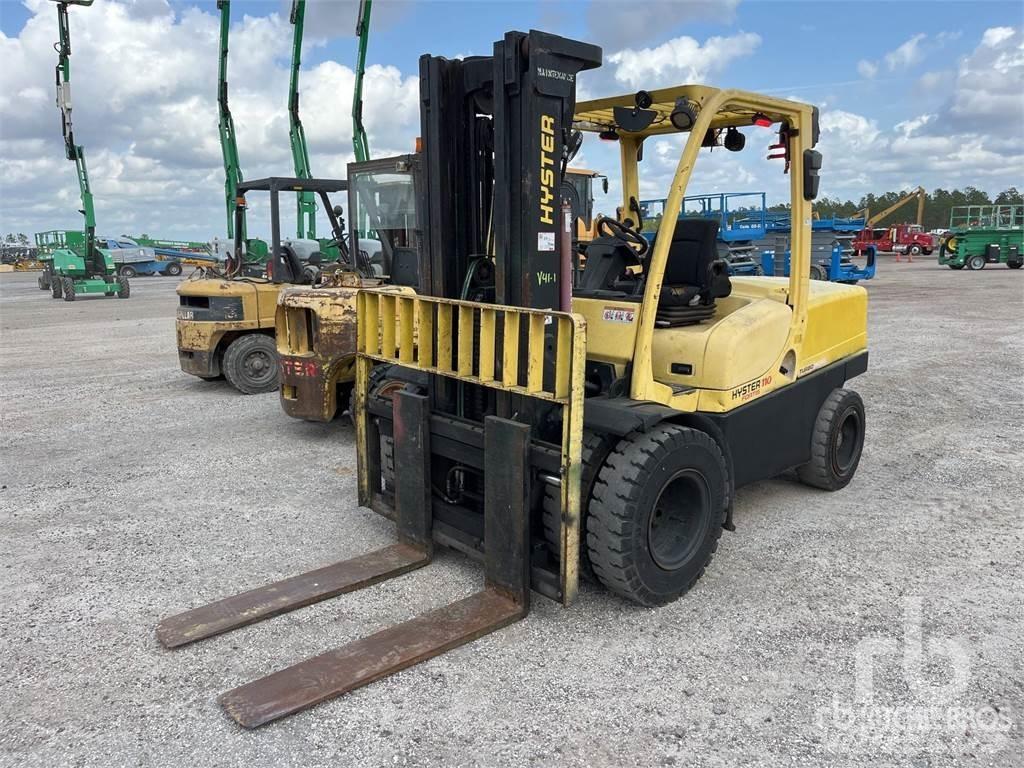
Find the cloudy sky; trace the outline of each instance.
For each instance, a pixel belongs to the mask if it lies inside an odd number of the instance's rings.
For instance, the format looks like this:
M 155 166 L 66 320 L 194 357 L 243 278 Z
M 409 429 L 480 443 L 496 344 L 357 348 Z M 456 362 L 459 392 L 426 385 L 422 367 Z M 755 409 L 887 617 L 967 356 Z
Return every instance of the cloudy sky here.
M 812 102 L 822 107 L 823 194 L 850 199 L 895 188 L 976 186 L 992 193 L 1024 184 L 1024 8 L 1020 2 L 772 2 L 745 0 L 614 2 L 426 2 L 375 0 L 364 110 L 374 156 L 409 152 L 418 133 L 417 58 L 425 52 L 452 57 L 485 53 L 506 30 L 537 28 L 597 43 L 604 49 L 604 67 L 581 77 L 581 98 L 694 82 L 750 89 Z M 94 6 L 70 8 L 76 139 L 86 147 L 101 233 L 143 233 L 170 238 L 204 239 L 225 233 L 222 166 L 217 131 L 216 88 L 218 14 L 214 0 L 96 0 Z M 81 227 L 74 167 L 64 156 L 54 89 L 56 6 L 47 0 L 0 1 L 0 233 Z M 291 34 L 286 0 L 233 1 L 229 91 L 245 177 L 291 174 L 286 103 Z M 301 81 L 302 111 L 315 175 L 341 178 L 352 155 L 350 110 L 356 44 L 354 29 L 357 3 L 344 0 L 309 0 Z M 745 153 L 703 153 L 690 192 L 765 190 L 771 202 L 784 199 L 788 190 L 779 165 L 763 160 L 771 134 L 749 134 Z M 642 195 L 662 198 L 678 157 L 678 143 L 669 138 L 647 149 Z M 608 211 L 614 206 L 617 160 L 613 147 L 589 140 L 577 164 L 610 173 L 613 191 L 597 205 Z M 252 234 L 266 233 L 265 216 L 255 207 L 249 222 Z

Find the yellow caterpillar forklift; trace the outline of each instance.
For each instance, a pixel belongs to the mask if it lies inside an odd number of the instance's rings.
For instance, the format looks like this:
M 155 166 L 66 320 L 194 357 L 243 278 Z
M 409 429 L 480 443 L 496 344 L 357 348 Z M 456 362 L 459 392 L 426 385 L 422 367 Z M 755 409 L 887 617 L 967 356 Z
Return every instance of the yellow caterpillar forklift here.
M 339 268 L 355 270 L 357 266 L 349 264 L 341 207 L 331 207 L 329 195 L 347 189 L 347 181 L 282 177 L 268 178 L 238 183 L 234 212 L 235 219 L 233 251 L 223 270 L 212 266 L 198 271 L 179 285 L 176 327 L 179 362 L 184 372 L 209 380 L 222 376 L 241 393 L 252 394 L 273 391 L 278 387 L 278 366 L 274 337 L 277 300 L 283 284 L 313 284 L 326 266 L 319 251 L 299 256 L 293 244 L 283 243 L 281 238 L 279 194 L 284 193 L 307 192 L 319 195 L 330 222 L 335 238 L 328 243 L 340 253 Z M 269 192 L 272 240 L 269 259 L 256 270 L 246 260 L 245 228 L 242 224 L 247 209 L 246 194 L 255 191 Z
M 452 60 L 424 55 L 420 64 L 424 194 L 420 202 L 419 275 L 424 295 L 400 295 L 369 289 L 358 293 L 358 351 L 355 395 L 360 503 L 396 521 L 396 544 L 167 618 L 156 629 L 165 647 L 177 647 L 404 574 L 430 563 L 435 545 L 448 546 L 483 562 L 484 587 L 473 595 L 233 689 L 219 698 L 227 713 L 245 727 L 256 727 L 358 688 L 526 617 L 533 591 L 567 606 L 576 598 L 580 570 L 623 598 L 654 607 L 677 599 L 693 585 L 711 561 L 723 528 L 731 529 L 736 488 L 792 469 L 809 486 L 835 491 L 847 486 L 858 467 L 866 420 L 861 398 L 844 384 L 867 368 L 866 291 L 856 286 L 809 281 L 812 202 L 818 192 L 817 110 L 809 105 L 736 90 L 689 85 L 575 103 L 576 74 L 601 64 L 600 48 L 542 32 L 510 32 L 494 45 L 493 56 Z M 678 218 L 701 147 L 743 144 L 765 126 L 774 130 L 772 155 L 790 175 L 793 227 L 790 277 L 733 277 L 716 255 L 716 222 Z M 556 190 L 585 132 L 620 142 L 623 186 L 622 220 L 602 219 L 581 270 Z M 646 139 L 676 133 L 687 136 L 653 245 L 641 233 L 639 197 L 642 151 Z
M 349 211 L 354 212 L 350 228 L 348 252 L 357 255 L 364 268 L 357 274 L 346 268 L 325 271 L 315 285 L 286 287 L 280 293 L 276 315 L 276 339 L 280 370 L 280 401 L 285 412 L 294 417 L 312 421 L 329 421 L 349 407 L 355 372 L 356 346 L 356 295 L 361 288 L 391 286 L 384 290 L 411 295 L 418 288 L 419 272 L 417 201 L 422 193 L 420 158 L 416 154 L 351 163 L 347 166 Z

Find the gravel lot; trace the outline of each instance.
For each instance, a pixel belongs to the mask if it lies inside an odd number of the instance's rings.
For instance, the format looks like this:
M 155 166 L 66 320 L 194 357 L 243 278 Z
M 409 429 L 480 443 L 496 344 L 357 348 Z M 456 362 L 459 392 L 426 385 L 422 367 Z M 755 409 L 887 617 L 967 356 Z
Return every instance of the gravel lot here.
M 175 351 L 173 278 L 137 278 L 131 300 L 91 298 L 66 304 L 35 288 L 35 275 L 0 274 L 0 364 L 2 371 L 0 498 L 0 765 L 132 765 L 174 766 L 587 765 L 1024 765 L 1024 587 L 1022 342 L 1023 274 L 992 266 L 977 274 L 883 260 L 871 293 L 871 369 L 852 384 L 866 400 L 870 432 L 858 475 L 846 491 L 829 495 L 781 478 L 739 492 L 736 534 L 726 534 L 706 576 L 686 598 L 659 610 L 641 609 L 585 584 L 579 602 L 567 611 L 538 596 L 527 620 L 411 670 L 255 732 L 244 731 L 222 714 L 215 697 L 229 688 L 474 591 L 482 570 L 463 556 L 443 551 L 432 568 L 174 652 L 161 650 L 152 632 L 160 617 L 236 591 L 390 543 L 392 525 L 356 504 L 353 433 L 346 423 L 315 425 L 292 421 L 279 409 L 276 394 L 250 397 L 179 373 Z

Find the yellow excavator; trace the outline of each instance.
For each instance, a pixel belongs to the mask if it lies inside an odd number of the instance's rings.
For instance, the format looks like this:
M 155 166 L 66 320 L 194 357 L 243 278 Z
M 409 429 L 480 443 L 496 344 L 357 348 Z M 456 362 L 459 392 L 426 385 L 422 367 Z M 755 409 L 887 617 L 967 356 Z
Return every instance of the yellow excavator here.
M 737 488 L 791 470 L 812 488 L 838 492 L 853 480 L 864 443 L 865 409 L 847 382 L 867 369 L 867 294 L 861 287 L 809 280 L 812 204 L 819 189 L 818 110 L 807 104 L 737 90 L 685 85 L 575 103 L 576 76 L 601 64 L 601 48 L 544 32 L 510 32 L 494 44 L 493 55 L 460 59 L 425 56 L 420 61 L 422 195 L 416 204 L 417 295 L 363 288 L 358 294 L 355 400 L 360 504 L 395 520 L 397 539 L 393 545 L 163 619 L 156 634 L 165 647 L 178 647 L 429 565 L 436 546 L 447 546 L 483 563 L 481 591 L 230 690 L 219 698 L 226 712 L 244 727 L 256 727 L 353 690 L 525 618 L 535 593 L 568 606 L 576 599 L 580 572 L 627 600 L 654 607 L 680 598 L 709 567 L 723 529 L 732 529 Z M 721 146 L 733 152 L 762 136 L 789 180 L 793 226 L 790 277 L 730 277 L 716 250 L 717 221 L 678 217 L 701 149 Z M 601 219 L 583 264 L 557 191 L 585 134 L 619 142 L 622 171 L 622 219 Z M 639 202 L 644 142 L 673 134 L 685 139 L 653 244 L 643 236 Z M 373 211 L 356 207 L 350 217 L 373 222 Z

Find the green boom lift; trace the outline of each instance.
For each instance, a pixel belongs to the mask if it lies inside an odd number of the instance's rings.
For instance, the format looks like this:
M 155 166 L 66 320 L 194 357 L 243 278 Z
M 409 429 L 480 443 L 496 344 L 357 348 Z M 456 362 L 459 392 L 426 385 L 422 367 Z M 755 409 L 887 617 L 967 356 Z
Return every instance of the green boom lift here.
M 220 46 L 218 80 L 219 133 L 225 172 L 225 193 L 227 220 L 227 239 L 231 242 L 234 238 L 235 211 L 237 202 L 237 187 L 244 180 L 240 164 L 237 146 L 235 129 L 228 101 L 228 87 L 227 76 L 230 26 L 230 0 L 217 0 L 217 7 L 220 12 Z M 269 248 L 264 240 L 247 238 L 245 210 L 240 218 L 242 240 L 246 246 L 246 260 L 261 265 L 265 264 L 269 257 Z
M 313 178 L 306 139 L 299 111 L 299 80 L 306 0 L 293 0 L 291 8 L 290 20 L 294 28 L 289 90 L 289 134 L 295 174 L 296 178 L 308 180 Z M 330 238 L 317 238 L 316 229 L 316 194 L 311 191 L 297 191 L 297 203 L 296 234 L 299 239 L 317 240 L 321 258 L 325 261 L 337 261 L 341 256 L 337 242 Z
M 290 21 L 294 28 L 289 91 L 289 133 L 294 165 L 295 177 L 303 179 L 311 179 L 310 163 L 303 126 L 299 114 L 299 93 L 298 89 L 304 21 L 305 0 L 293 0 L 291 8 Z M 297 193 L 297 237 L 316 239 L 316 209 L 315 194 L 311 191 L 302 191 Z
M 362 118 L 362 90 L 365 73 L 365 63 L 369 34 L 372 0 L 362 0 L 360 4 L 356 30 L 359 40 L 352 109 L 354 150 L 356 162 L 361 163 L 370 160 L 370 155 L 367 136 Z
M 75 143 L 72 120 L 71 79 L 70 59 L 71 53 L 68 5 L 90 6 L 94 0 L 59 0 L 57 4 L 59 35 L 59 41 L 55 46 L 60 58 L 55 69 L 56 100 L 61 112 L 66 158 L 75 162 L 84 219 L 83 233 L 68 232 L 63 246 L 56 248 L 44 258 L 44 273 L 39 282 L 41 288 L 50 288 L 53 297 L 73 301 L 78 294 L 92 293 L 129 298 L 130 290 L 127 278 L 117 276 L 112 253 L 98 247 L 95 234 L 96 224 L 93 200 L 83 146 Z

